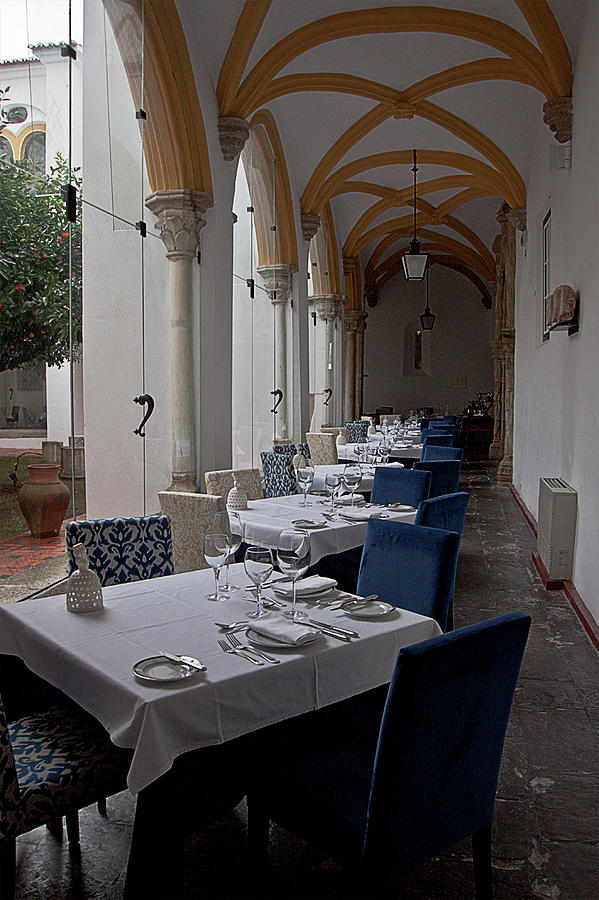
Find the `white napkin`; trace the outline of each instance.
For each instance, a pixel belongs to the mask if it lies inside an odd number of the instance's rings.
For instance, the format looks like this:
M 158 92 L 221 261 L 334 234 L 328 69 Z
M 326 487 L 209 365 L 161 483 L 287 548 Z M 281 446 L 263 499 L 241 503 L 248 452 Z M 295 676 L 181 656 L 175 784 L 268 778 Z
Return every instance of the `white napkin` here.
M 315 632 L 313 628 L 308 628 L 300 623 L 284 618 L 279 614 L 275 612 L 271 612 L 262 616 L 258 619 L 252 622 L 251 629 L 261 635 L 268 638 L 273 638 L 290 644 L 299 645 L 311 642 L 315 636 Z
M 373 516 L 376 517 L 380 516 L 384 510 L 380 507 L 376 508 L 360 508 L 348 509 L 339 514 L 342 519 L 351 519 L 357 521 L 366 521 Z
M 323 592 L 338 585 L 335 579 L 314 575 L 307 578 L 299 579 L 296 584 L 296 596 L 300 597 Z M 273 590 L 286 596 L 291 598 L 293 589 L 291 580 L 272 585 Z

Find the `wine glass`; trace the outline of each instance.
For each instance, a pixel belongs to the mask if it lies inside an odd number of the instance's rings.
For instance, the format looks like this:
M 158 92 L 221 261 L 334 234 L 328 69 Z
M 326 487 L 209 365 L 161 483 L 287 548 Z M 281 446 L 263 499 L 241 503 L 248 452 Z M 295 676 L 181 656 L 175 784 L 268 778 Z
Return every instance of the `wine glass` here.
M 283 530 L 279 537 L 277 553 L 277 560 L 280 570 L 286 575 L 292 579 L 292 607 L 283 615 L 294 620 L 306 618 L 306 613 L 296 609 L 296 581 L 303 576 L 309 568 L 311 560 L 311 551 L 309 535 L 302 531 Z
M 314 467 L 306 465 L 306 466 L 297 467 L 296 474 L 297 481 L 303 493 L 303 502 L 299 504 L 303 507 L 311 505 L 307 503 L 307 493 L 313 482 L 314 478 Z
M 351 494 L 351 506 L 354 506 L 354 497 L 355 491 L 360 484 L 362 479 L 362 473 L 360 465 L 350 464 L 345 466 L 342 476 L 343 483 L 349 490 Z
M 219 583 L 219 577 L 221 568 L 228 556 L 230 551 L 229 538 L 228 534 L 222 533 L 209 533 L 205 535 L 204 544 L 204 557 L 206 561 L 213 569 L 215 580 L 215 593 L 207 595 L 206 599 L 218 601 L 222 601 L 227 599 L 227 595 L 221 591 Z
M 330 509 L 330 515 L 335 518 L 335 507 L 334 500 L 336 491 L 340 483 L 340 476 L 335 473 L 328 473 L 325 477 L 325 487 L 330 497 L 331 504 Z
M 244 567 L 247 575 L 256 587 L 256 610 L 248 615 L 248 618 L 258 618 L 264 614 L 262 599 L 262 584 L 269 579 L 272 574 L 274 565 L 272 551 L 267 548 L 255 546 L 250 546 L 246 549 L 244 561 Z

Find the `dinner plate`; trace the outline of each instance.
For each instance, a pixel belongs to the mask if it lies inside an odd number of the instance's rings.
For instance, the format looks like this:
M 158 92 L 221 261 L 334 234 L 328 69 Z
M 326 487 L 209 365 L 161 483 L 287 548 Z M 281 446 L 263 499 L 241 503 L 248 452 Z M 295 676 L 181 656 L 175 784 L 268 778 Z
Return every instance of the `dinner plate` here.
M 379 600 L 370 601 L 365 605 L 359 606 L 363 602 L 359 599 L 347 601 L 341 608 L 344 612 L 354 617 L 369 619 L 386 615 L 397 609 L 393 605 Z
M 394 503 L 386 504 L 386 508 L 390 510 L 397 511 L 410 511 L 414 512 L 417 510 L 412 506 L 404 504 L 397 502 L 399 503 Z
M 132 671 L 135 676 L 143 681 L 156 683 L 159 682 L 165 683 L 179 681 L 198 673 L 198 669 L 183 663 L 172 662 L 163 656 L 154 656 L 139 661 L 132 667 Z
M 297 644 L 262 635 L 250 628 L 246 630 L 246 636 L 249 641 L 257 646 L 274 649 L 301 649 L 307 646 L 311 646 L 320 636 L 319 632 L 315 631 L 314 638 L 301 644 Z
M 293 520 L 291 524 L 297 527 L 305 529 L 315 529 L 326 528 L 329 523 L 315 520 L 301 519 Z
M 312 600 L 327 597 L 337 589 L 337 585 L 331 585 L 330 587 L 323 589 L 318 589 L 308 593 L 297 593 L 297 600 Z M 290 601 L 292 600 L 292 592 L 282 591 L 278 589 L 272 584 L 271 589 L 280 596 Z

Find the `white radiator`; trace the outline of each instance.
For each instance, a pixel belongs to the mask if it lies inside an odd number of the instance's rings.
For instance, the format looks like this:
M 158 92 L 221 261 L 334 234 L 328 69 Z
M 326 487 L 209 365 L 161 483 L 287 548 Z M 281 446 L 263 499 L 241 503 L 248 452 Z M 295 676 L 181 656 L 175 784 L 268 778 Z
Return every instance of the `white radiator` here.
M 577 492 L 560 477 L 540 478 L 539 489 L 537 549 L 550 578 L 560 580 L 571 580 L 572 572 L 577 512 Z

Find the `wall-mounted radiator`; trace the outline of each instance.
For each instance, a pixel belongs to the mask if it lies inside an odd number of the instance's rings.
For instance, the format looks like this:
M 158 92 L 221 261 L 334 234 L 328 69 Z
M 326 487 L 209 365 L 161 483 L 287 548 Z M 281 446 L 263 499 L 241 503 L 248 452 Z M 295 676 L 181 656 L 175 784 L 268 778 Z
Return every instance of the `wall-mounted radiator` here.
M 572 572 L 577 511 L 577 492 L 560 477 L 540 478 L 539 487 L 538 520 L 537 549 L 550 579 L 571 580 Z

